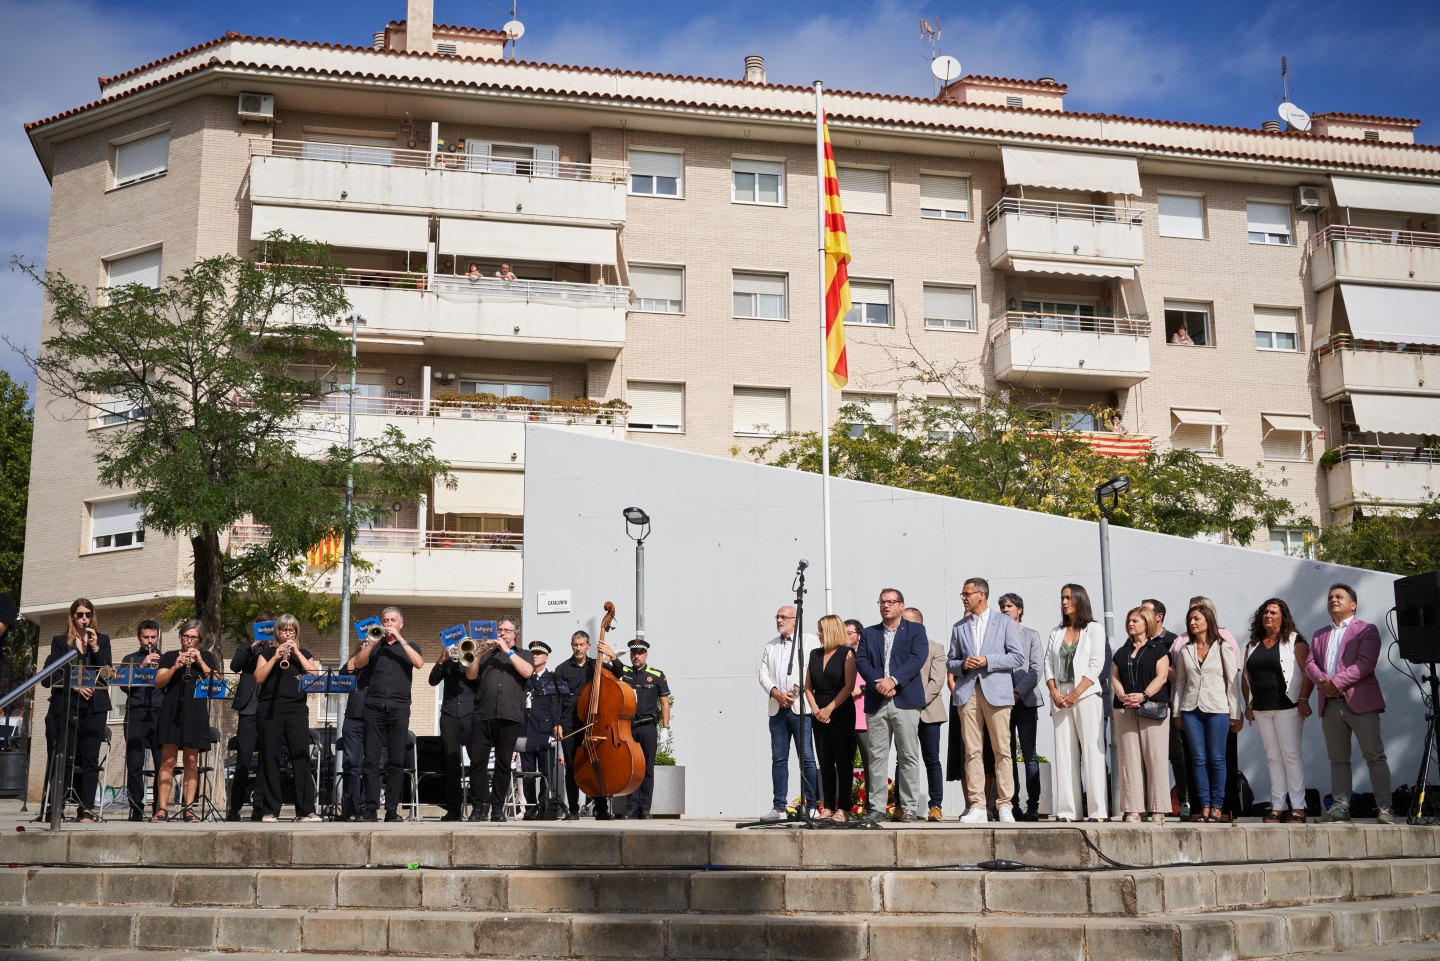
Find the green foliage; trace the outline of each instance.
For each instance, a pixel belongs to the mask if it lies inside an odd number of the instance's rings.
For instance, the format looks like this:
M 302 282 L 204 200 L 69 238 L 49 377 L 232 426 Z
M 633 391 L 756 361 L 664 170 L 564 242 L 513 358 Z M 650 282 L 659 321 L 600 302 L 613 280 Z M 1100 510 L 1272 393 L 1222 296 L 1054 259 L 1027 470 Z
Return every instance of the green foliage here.
M 1336 524 L 1324 529 L 1312 538 L 1315 557 L 1326 562 L 1375 570 L 1406 576 L 1427 572 L 1440 568 L 1440 499 L 1432 491 L 1421 504 L 1412 507 L 1380 509 L 1377 504 L 1366 513 L 1358 511 L 1349 524 Z
M 1098 520 L 1095 487 L 1118 474 L 1130 476 L 1131 486 L 1110 519 L 1113 524 L 1187 537 L 1203 533 L 1224 533 L 1240 544 L 1248 544 L 1258 532 L 1277 525 L 1294 511 L 1290 502 L 1274 493 L 1272 483 L 1243 467 L 1210 461 L 1187 449 L 1152 450 L 1142 459 L 1124 459 L 1094 451 L 1073 425 L 1073 413 L 1048 403 L 1022 406 L 993 391 L 982 396 L 977 404 L 912 398 L 894 430 L 876 424 L 862 407 L 845 406 L 830 436 L 832 475 L 863 481 L 1081 519 Z M 819 434 L 790 432 L 750 450 L 756 460 L 816 472 L 820 470 Z M 1113 411 L 1091 411 L 1098 422 L 1107 422 Z
M 0 371 L 0 593 L 8 594 L 19 603 L 21 590 L 33 427 L 33 409 L 29 403 L 27 385 L 15 382 L 5 371 Z

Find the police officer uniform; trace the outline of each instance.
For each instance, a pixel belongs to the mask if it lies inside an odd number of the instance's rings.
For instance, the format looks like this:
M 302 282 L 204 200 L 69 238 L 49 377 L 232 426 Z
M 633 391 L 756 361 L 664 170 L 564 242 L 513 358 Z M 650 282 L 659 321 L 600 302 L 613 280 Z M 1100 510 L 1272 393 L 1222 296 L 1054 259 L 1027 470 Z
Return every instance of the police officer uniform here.
M 555 776 L 556 749 L 551 742 L 554 729 L 560 722 L 566 687 L 546 665 L 546 669 L 535 671 L 527 681 L 525 719 L 522 736 L 529 750 L 520 754 L 522 773 L 543 773 L 547 786 L 546 806 L 558 804 L 558 789 Z M 537 778 L 522 778 L 526 805 L 525 820 L 533 820 L 541 817 L 541 806 L 537 801 Z M 530 653 L 551 654 L 551 646 L 541 641 L 534 641 L 529 646 Z
M 654 783 L 654 770 L 661 716 L 660 699 L 671 696 L 667 680 L 662 670 L 647 665 L 643 667 L 626 666 L 620 680 L 634 688 L 636 695 L 636 713 L 631 725 L 632 734 L 644 753 L 646 768 L 645 778 L 639 788 L 630 795 L 626 817 L 649 819 Z M 632 657 L 637 652 L 648 652 L 649 644 L 645 640 L 638 638 L 630 642 L 629 647 Z
M 127 797 L 132 821 L 145 821 L 144 801 L 145 797 L 145 752 L 150 751 L 152 770 L 158 770 L 161 757 L 158 722 L 164 692 L 150 685 L 126 687 L 124 731 L 127 775 Z M 150 652 L 143 648 L 122 658 L 121 667 L 140 668 Z

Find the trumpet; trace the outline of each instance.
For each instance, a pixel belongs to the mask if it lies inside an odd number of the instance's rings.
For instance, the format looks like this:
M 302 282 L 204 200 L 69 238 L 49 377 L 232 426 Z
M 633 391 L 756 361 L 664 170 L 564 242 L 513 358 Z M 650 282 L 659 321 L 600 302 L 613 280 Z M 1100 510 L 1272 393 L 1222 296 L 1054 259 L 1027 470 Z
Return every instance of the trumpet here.
M 182 682 L 188 684 L 193 681 L 193 675 L 190 669 L 194 661 L 193 652 L 186 650 L 180 656 L 185 659 L 184 664 L 185 669 L 182 675 Z
M 286 645 L 280 645 L 280 657 L 279 666 L 282 671 L 288 669 L 290 665 L 289 656 L 288 658 L 289 651 Z
M 384 640 L 386 633 L 384 628 L 377 624 L 373 624 L 367 630 L 366 635 L 367 641 L 376 642 Z
M 470 638 L 464 638 L 455 645 L 457 652 L 456 657 L 461 665 L 468 668 L 478 656 L 479 646 L 475 640 Z

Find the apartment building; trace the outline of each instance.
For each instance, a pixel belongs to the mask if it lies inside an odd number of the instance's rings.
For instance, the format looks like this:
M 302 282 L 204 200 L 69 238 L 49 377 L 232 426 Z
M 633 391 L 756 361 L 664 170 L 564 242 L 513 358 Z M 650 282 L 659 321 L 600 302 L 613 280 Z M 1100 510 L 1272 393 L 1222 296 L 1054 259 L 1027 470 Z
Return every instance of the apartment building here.
M 160 278 L 220 253 L 263 256 L 262 238 L 275 228 L 335 244 L 360 327 L 359 430 L 433 438 L 461 485 L 395 508 L 393 525 L 363 534 L 358 547 L 380 567 L 358 611 L 386 602 L 406 607 L 408 632 L 424 641 L 449 623 L 518 609 L 523 541 L 523 427 L 528 422 L 723 456 L 778 431 L 820 424 L 813 90 L 767 83 L 761 58 L 748 58 L 742 80 L 663 75 L 505 60 L 502 33 L 432 24 L 430 3 L 411 0 L 405 21 L 389 23 L 369 49 L 231 34 L 102 81 L 100 99 L 26 126 L 53 188 L 48 267 L 98 287 Z M 1308 132 L 1223 127 L 1066 111 L 1064 83 L 968 76 L 933 100 L 840 90 L 825 94 L 852 247 L 854 312 L 847 320 L 851 384 L 827 403 L 861 402 L 883 423 L 924 387 L 909 363 L 962 372 L 970 387 L 1059 400 L 1099 444 L 1188 448 L 1280 478 L 1304 515 L 1326 524 L 1364 503 L 1412 504 L 1440 485 L 1432 442 L 1440 424 L 1440 150 L 1413 142 L 1418 120 L 1322 113 Z M 188 545 L 145 534 L 124 493 L 95 482 L 91 439 L 139 414 L 121 404 L 89 418 L 41 396 L 36 425 L 23 608 L 55 634 L 75 594 L 91 597 L 108 628 L 128 626 L 172 596 L 188 594 Z M 630 409 L 578 415 L 545 404 L 579 397 L 626 401 Z M 317 430 L 343 432 L 345 403 L 333 397 L 309 412 Z M 495 411 L 462 399 L 480 392 L 535 400 L 533 408 Z M 1083 418 L 1097 404 L 1119 409 L 1125 437 Z M 1272 549 L 1294 549 L 1298 531 L 1270 531 Z M 266 535 L 241 525 L 235 540 Z M 417 709 L 417 732 L 434 721 Z

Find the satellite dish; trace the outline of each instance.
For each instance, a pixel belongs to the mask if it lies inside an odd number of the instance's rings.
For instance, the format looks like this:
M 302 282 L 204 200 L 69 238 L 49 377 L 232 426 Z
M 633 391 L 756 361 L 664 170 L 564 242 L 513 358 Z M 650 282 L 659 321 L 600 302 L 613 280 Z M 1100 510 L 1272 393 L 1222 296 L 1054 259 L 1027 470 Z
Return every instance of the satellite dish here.
M 1278 110 L 1279 116 L 1295 129 L 1306 132 L 1311 128 L 1311 118 L 1305 111 L 1289 101 L 1280 103 Z
M 960 77 L 961 65 L 957 59 L 951 56 L 945 55 L 934 59 L 931 66 L 932 74 L 943 83 L 948 84 Z
M 518 40 L 524 33 L 524 26 L 519 20 L 511 20 L 502 27 L 502 31 L 509 40 Z

